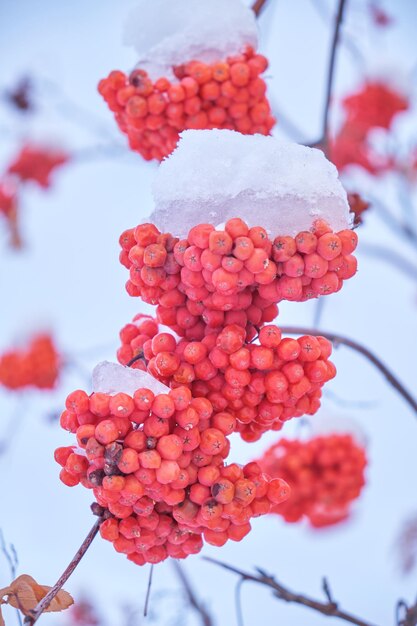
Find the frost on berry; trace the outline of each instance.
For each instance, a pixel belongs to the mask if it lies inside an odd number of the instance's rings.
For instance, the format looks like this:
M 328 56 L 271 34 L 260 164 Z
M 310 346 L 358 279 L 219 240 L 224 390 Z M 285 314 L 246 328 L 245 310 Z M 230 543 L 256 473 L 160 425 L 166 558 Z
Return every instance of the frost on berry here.
M 93 371 L 93 391 L 99 393 L 104 393 L 110 395 L 118 393 L 123 393 L 133 395 L 134 391 L 139 388 L 145 387 L 151 390 L 155 393 L 166 393 L 170 390 L 164 385 L 144 371 L 124 367 L 115 363 L 105 361 L 98 364 Z
M 305 518 L 314 527 L 321 527 L 336 524 L 348 518 L 354 501 L 358 498 L 365 484 L 365 469 L 367 462 L 366 452 L 362 444 L 349 433 L 336 432 L 312 436 L 308 440 L 296 439 L 282 439 L 268 449 L 258 462 L 264 471 L 271 475 L 283 479 L 290 485 L 291 493 L 288 500 L 272 508 L 272 512 L 280 515 L 288 522 L 297 522 Z
M 321 151 L 271 137 L 243 135 L 229 130 L 213 130 L 209 131 L 187 131 L 182 134 L 178 147 L 171 156 L 160 165 L 154 184 L 154 193 L 156 208 L 149 219 L 162 230 L 172 229 L 172 215 L 181 212 L 181 220 L 177 222 L 175 236 L 185 237 L 190 229 L 198 223 L 221 224 L 237 216 L 246 221 L 249 226 L 256 226 L 260 222 L 272 238 L 279 236 L 294 236 L 301 231 L 309 231 L 317 219 L 325 220 L 333 231 L 349 228 L 351 224 L 346 194 L 337 177 L 337 170 L 325 157 Z
M 239 0 L 211 0 L 209 4 L 204 0 L 194 0 L 191 6 L 189 0 L 176 0 L 174 9 L 171 0 L 137 0 L 136 5 L 129 15 L 125 25 L 124 42 L 134 47 L 138 57 L 138 65 L 147 71 L 153 81 L 165 75 L 169 79 L 174 77 L 171 69 L 195 58 L 204 63 L 213 63 L 228 56 L 237 55 L 247 46 L 257 47 L 257 27 L 254 13 Z M 160 22 L 163 14 L 163 23 Z

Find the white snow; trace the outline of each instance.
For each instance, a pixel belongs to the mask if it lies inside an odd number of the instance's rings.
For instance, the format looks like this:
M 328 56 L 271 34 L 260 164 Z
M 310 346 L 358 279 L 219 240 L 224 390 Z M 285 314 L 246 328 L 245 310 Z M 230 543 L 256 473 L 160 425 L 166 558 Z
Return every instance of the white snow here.
M 310 229 L 316 219 L 321 218 L 327 221 L 335 232 L 352 226 L 346 193 L 339 180 L 335 166 L 326 159 L 322 151 L 272 137 L 259 135 L 245 135 L 229 130 L 189 130 L 181 133 L 178 148 L 160 165 L 154 184 L 153 190 L 156 207 L 149 219 L 163 231 L 169 231 L 178 236 L 185 237 L 190 228 L 199 223 L 210 223 L 216 226 L 234 217 L 242 217 L 250 226 L 261 225 L 272 235 L 295 235 L 301 231 Z M 173 221 L 173 215 L 181 218 Z
M 194 59 L 209 63 L 240 52 L 248 45 L 257 48 L 257 25 L 253 11 L 238 0 L 140 0 L 130 14 L 125 26 L 124 43 L 134 47 L 139 56 L 138 66 L 146 70 L 153 79 L 165 76 L 172 79 L 172 66 L 179 65 Z
M 136 369 L 129 368 L 116 363 L 106 361 L 102 361 L 94 368 L 92 376 L 93 386 L 93 391 L 113 395 L 117 393 L 122 392 L 132 396 L 137 389 L 142 388 L 150 389 L 155 394 L 167 394 L 170 390 L 169 388 L 154 378 L 146 372 Z

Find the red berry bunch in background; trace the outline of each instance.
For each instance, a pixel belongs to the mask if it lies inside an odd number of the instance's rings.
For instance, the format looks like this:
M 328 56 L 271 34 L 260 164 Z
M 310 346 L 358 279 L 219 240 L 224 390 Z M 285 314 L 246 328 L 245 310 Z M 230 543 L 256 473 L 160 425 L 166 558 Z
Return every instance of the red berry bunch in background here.
M 107 78 L 100 81 L 98 89 L 112 112 L 121 131 L 127 135 L 130 148 L 138 152 L 147 160 L 155 159 L 160 161 L 174 150 L 178 141 L 180 132 L 186 129 L 227 129 L 236 130 L 244 134 L 259 134 L 268 135 L 275 123 L 266 94 L 266 85 L 261 75 L 268 67 L 268 60 L 249 47 L 242 54 L 228 57 L 215 63 L 208 64 L 195 60 L 173 68 L 175 79 L 169 80 L 163 76 L 153 82 L 145 70 L 136 69 L 128 76 L 120 71 L 112 71 Z
M 194 397 L 208 398 L 216 411 L 225 411 L 229 434 L 236 431 L 247 441 L 255 441 L 267 430 L 280 430 L 287 419 L 305 414 L 314 414 L 320 406 L 321 387 L 336 374 L 335 366 L 328 360 L 331 353 L 331 343 L 323 337 L 303 336 L 298 339 L 282 338 L 280 329 L 274 325 L 265 325 L 260 329 L 257 343 L 247 341 L 245 327 L 237 322 L 245 323 L 245 317 L 236 315 L 234 324 L 227 325 L 220 331 L 206 327 L 205 335 L 201 341 L 176 340 L 172 334 L 165 332 L 158 333 L 156 323 L 146 318 L 125 326 L 120 333 L 122 345 L 118 352 L 119 363 L 126 365 L 136 356 L 142 357 L 134 363 L 171 387 L 187 385 Z
M 16 248 L 20 247 L 21 243 L 17 222 L 18 214 L 18 205 L 17 186 L 11 181 L 6 179 L 5 181 L 0 181 L 0 215 L 3 215 L 7 222 L 10 232 L 12 246 Z
M 51 176 L 54 170 L 69 160 L 69 155 L 62 150 L 48 147 L 44 147 L 28 144 L 23 146 L 17 156 L 11 162 L 0 180 L 0 213 L 6 218 L 10 232 L 11 245 L 15 248 L 19 248 L 23 245 L 18 225 L 20 192 L 27 182 L 33 181 L 44 189 L 50 188 L 51 182 Z
M 176 333 L 189 339 L 202 339 L 207 328 L 221 328 L 226 324 L 235 323 L 236 316 L 243 327 L 259 326 L 274 319 L 279 311 L 275 304 L 283 300 L 301 301 L 339 291 L 344 281 L 356 273 L 357 266 L 356 259 L 352 254 L 357 244 L 357 235 L 349 229 L 334 234 L 324 221 L 318 220 L 311 231 L 299 232 L 296 237 L 278 236 L 272 239 L 261 226 L 249 228 L 243 220 L 237 218 L 227 221 L 224 230 L 216 230 L 211 224 L 201 224 L 191 229 L 186 239 L 180 241 L 169 234 L 163 234 L 152 224 L 143 224 L 124 232 L 119 239 L 122 249 L 120 260 L 130 273 L 126 289 L 131 296 L 139 296 L 147 303 L 158 305 L 157 318 L 160 323 L 170 326 Z
M 53 340 L 50 336 L 45 334 L 36 336 L 32 339 L 27 347 L 23 349 L 10 350 L 0 355 L 0 385 L 14 390 L 29 387 L 36 387 L 40 389 L 50 389 L 55 386 L 59 374 L 60 364 L 60 358 L 55 346 Z
M 371 129 L 377 127 L 389 129 L 396 115 L 408 109 L 410 105 L 409 100 L 405 95 L 400 93 L 386 83 L 379 81 L 369 81 L 364 84 L 358 92 L 344 98 L 342 103 L 346 116 L 346 123 L 350 124 L 366 133 Z
M 95 608 L 91 602 L 87 599 L 78 600 L 69 610 L 69 624 L 72 626 L 100 626 L 101 621 L 97 614 Z
M 340 171 L 349 165 L 358 165 L 373 174 L 377 174 L 393 168 L 395 165 L 391 158 L 377 153 L 373 150 L 369 142 L 369 135 L 372 130 L 379 128 L 389 131 L 396 116 L 410 107 L 409 99 L 384 82 L 375 80 L 366 82 L 357 92 L 345 98 L 342 102 L 345 118 L 344 123 L 330 145 L 329 150 L 329 157 Z
M 13 175 L 23 182 L 32 181 L 44 188 L 50 187 L 51 183 L 51 174 L 57 168 L 68 162 L 69 156 L 66 152 L 53 148 L 37 146 L 28 144 L 23 147 L 15 159 L 9 166 L 7 170 L 7 175 Z
M 76 434 L 78 447 L 57 448 L 54 459 L 62 466 L 60 478 L 68 486 L 82 485 L 92 490 L 96 500 L 92 510 L 103 518 L 100 528 L 102 537 L 112 542 L 116 550 L 127 555 L 130 560 L 140 565 L 160 562 L 168 557 L 181 558 L 200 552 L 204 541 L 219 547 L 229 540 L 240 541 L 250 530 L 250 520 L 269 511 L 287 498 L 289 493 L 288 485 L 279 478 L 272 479 L 254 462 L 242 468 L 236 464 L 224 465 L 230 449 L 229 436 L 234 416 L 216 412 L 207 398 L 193 398 L 189 388 L 179 387 L 166 394 L 155 394 L 148 388 L 137 389 L 132 396 L 125 393 L 108 394 L 95 392 L 89 396 L 83 391 L 75 391 L 67 397 L 66 408 L 61 417 L 61 427 Z
M 351 503 L 359 497 L 365 482 L 365 469 L 367 462 L 365 449 L 349 434 L 331 434 L 312 437 L 307 440 L 292 439 L 282 439 L 268 449 L 258 463 L 269 475 L 283 477 L 291 487 L 291 494 L 287 501 L 279 507 L 274 507 L 272 512 L 279 514 L 288 522 L 296 522 L 306 518 L 313 527 L 320 527 L 334 524 L 348 518 Z

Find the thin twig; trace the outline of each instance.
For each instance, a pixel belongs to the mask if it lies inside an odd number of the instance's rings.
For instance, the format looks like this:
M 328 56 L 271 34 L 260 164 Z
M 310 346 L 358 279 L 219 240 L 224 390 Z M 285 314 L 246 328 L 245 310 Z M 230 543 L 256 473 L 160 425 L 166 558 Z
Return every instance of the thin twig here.
M 367 348 L 353 340 L 337 334 L 325 331 L 301 327 L 284 326 L 280 329 L 284 333 L 292 335 L 308 335 L 323 336 L 336 345 L 344 345 L 359 353 L 369 360 L 383 375 L 392 387 L 398 392 L 414 411 L 417 415 L 417 401 L 406 389 L 394 374 L 388 369 L 386 365 Z
M 252 6 L 252 9 L 258 18 L 264 8 L 268 0 L 256 0 Z
M 404 600 L 400 600 L 397 604 L 396 610 L 397 626 L 417 626 L 417 602 L 413 605 L 409 607 Z M 404 615 L 402 619 L 400 616 L 401 611 L 403 611 Z
M 366 255 L 375 257 L 387 263 L 391 264 L 408 277 L 417 282 L 417 265 L 415 265 L 406 258 L 397 252 L 385 246 L 365 243 L 361 242 L 360 251 Z
M 195 593 L 186 574 L 184 569 L 177 560 L 174 559 L 171 561 L 177 575 L 181 582 L 186 594 L 188 601 L 190 605 L 198 614 L 201 620 L 202 626 L 213 626 L 213 620 L 211 616 L 208 612 L 204 605 L 200 602 Z
M 255 582 L 261 584 L 270 588 L 274 591 L 274 595 L 279 599 L 289 603 L 293 603 L 307 607 L 327 616 L 335 617 L 358 626 L 372 626 L 371 623 L 339 609 L 336 603 L 332 602 L 320 602 L 302 594 L 295 593 L 276 581 L 273 576 L 267 574 L 263 571 L 258 569 L 258 575 L 245 572 L 215 559 L 208 557 L 203 557 L 204 559 L 240 576 L 242 580 Z
M 290 118 L 287 113 L 282 110 L 281 105 L 277 101 L 274 95 L 272 93 L 270 96 L 271 107 L 277 119 L 280 129 L 291 139 L 297 142 L 302 144 L 307 145 L 305 139 L 305 134 Z
M 66 582 L 72 574 L 92 543 L 98 532 L 102 521 L 100 517 L 95 523 L 84 540 L 82 544 L 73 558 L 63 573 L 55 584 L 41 601 L 37 605 L 25 619 L 23 623 L 29 626 L 33 626 L 39 618 L 41 614 L 45 611 Z
M 341 41 L 351 54 L 353 59 L 356 63 L 359 69 L 362 71 L 365 65 L 365 61 L 364 57 L 362 53 L 355 42 L 349 34 L 349 33 L 344 32 L 341 37 Z M 317 0 L 313 0 L 312 3 L 321 19 L 327 24 L 329 19 L 331 15 L 327 10 L 327 9 L 321 1 Z
M 148 581 L 147 591 L 145 599 L 144 609 L 143 613 L 144 617 L 146 617 L 148 613 L 149 603 L 152 584 L 153 574 L 154 565 L 152 564 L 151 564 Z
M 17 572 L 18 558 L 16 550 L 13 544 L 6 545 L 6 544 L 2 530 L 0 528 L 0 548 L 6 559 L 9 565 L 10 572 L 12 580 L 15 580 Z M 19 625 L 23 626 L 22 615 L 19 609 L 17 607 L 16 611 L 18 619 Z
M 323 577 L 322 582 L 322 588 L 325 595 L 329 603 L 334 604 L 335 604 L 328 581 L 326 577 Z
M 368 198 L 376 209 L 375 214 L 391 228 L 393 228 L 401 235 L 407 238 L 409 242 L 415 245 L 417 244 L 417 233 L 412 226 L 403 222 L 387 208 L 385 204 L 378 199 L 374 198 Z
M 140 352 L 132 358 L 126 365 L 126 367 L 131 367 L 136 361 L 140 360 L 144 360 L 144 357 L 143 352 Z
M 22 422 L 26 414 L 28 403 L 28 396 L 23 394 L 19 396 L 13 412 L 7 425 L 6 431 L 0 438 L 0 456 L 5 455 L 10 448 L 14 438 L 18 433 Z
M 322 320 L 325 303 L 325 299 L 321 297 L 319 297 L 316 301 L 313 320 L 313 324 L 314 328 L 319 328 L 320 325 Z
M 240 578 L 237 583 L 235 589 L 235 603 L 237 623 L 238 626 L 244 626 L 244 620 L 242 606 L 242 592 L 241 594 L 243 584 L 246 580 L 244 578 Z
M 329 122 L 329 116 L 331 99 L 333 87 L 338 46 L 341 26 L 343 21 L 346 0 L 339 0 L 338 10 L 336 15 L 331 47 L 329 65 L 326 85 L 325 102 L 322 123 L 322 139 L 321 143 L 325 150 L 328 142 Z

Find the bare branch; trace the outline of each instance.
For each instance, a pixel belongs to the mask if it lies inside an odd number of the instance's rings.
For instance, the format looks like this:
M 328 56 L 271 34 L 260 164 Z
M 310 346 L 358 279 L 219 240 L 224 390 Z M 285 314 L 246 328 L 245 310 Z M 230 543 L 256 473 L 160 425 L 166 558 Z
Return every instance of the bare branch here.
M 417 602 L 413 605 L 409 607 L 404 600 L 400 600 L 397 604 L 396 610 L 397 622 L 397 626 L 417 626 Z M 402 610 L 404 614 L 402 618 L 400 616 Z
M 177 575 L 181 582 L 186 594 L 189 603 L 192 608 L 199 614 L 201 622 L 204 626 L 213 626 L 214 623 L 212 618 L 203 604 L 199 600 L 196 595 L 189 581 L 184 569 L 177 560 L 174 559 L 171 561 Z
M 257 17 L 260 15 L 266 4 L 268 0 L 256 0 L 252 6 L 252 9 Z
M 340 335 L 330 332 L 301 327 L 284 326 L 280 328 L 283 333 L 293 335 L 309 335 L 322 336 L 333 342 L 335 346 L 342 345 L 350 348 L 364 356 L 367 359 L 379 370 L 388 382 L 403 398 L 417 415 L 417 400 L 412 396 L 398 379 L 386 365 L 368 349 L 355 341 Z
M 72 574 L 92 543 L 98 532 L 102 519 L 98 519 L 91 529 L 77 552 L 63 573 L 55 584 L 45 596 L 24 620 L 24 625 L 33 626 L 42 614 L 47 608 L 66 582 Z
M 268 587 L 272 589 L 275 597 L 286 602 L 298 604 L 316 611 L 324 615 L 338 618 L 357 626 L 372 626 L 371 623 L 339 609 L 337 604 L 333 601 L 324 603 L 313 599 L 305 595 L 301 594 L 295 593 L 275 580 L 275 578 L 262 570 L 258 569 L 258 575 L 248 573 L 210 557 L 203 557 L 204 559 L 238 575 L 245 581 L 251 581 Z M 411 626 L 411 624 L 404 624 L 403 626 Z
M 336 604 L 332 596 L 331 590 L 328 581 L 326 577 L 323 577 L 322 581 L 322 585 L 323 591 L 329 603 L 334 604 Z
M 322 123 L 322 145 L 325 150 L 328 141 L 329 119 L 330 106 L 333 87 L 337 53 L 341 27 L 343 21 L 346 2 L 346 0 L 339 0 L 338 10 L 336 15 L 333 35 L 331 46 L 329 65 L 326 87 L 325 102 Z

